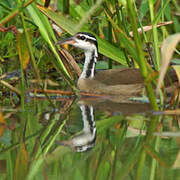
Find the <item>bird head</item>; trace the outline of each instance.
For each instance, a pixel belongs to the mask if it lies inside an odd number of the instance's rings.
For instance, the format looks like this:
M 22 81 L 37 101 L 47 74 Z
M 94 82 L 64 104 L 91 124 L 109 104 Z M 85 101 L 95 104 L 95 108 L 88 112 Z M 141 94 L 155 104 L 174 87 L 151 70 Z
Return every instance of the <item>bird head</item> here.
M 70 37 L 63 40 L 58 41 L 57 44 L 62 44 L 60 45 L 68 44 L 72 45 L 83 50 L 85 52 L 93 51 L 97 52 L 98 45 L 97 44 L 97 40 L 95 36 L 90 33 L 86 32 L 79 32 L 74 35 Z

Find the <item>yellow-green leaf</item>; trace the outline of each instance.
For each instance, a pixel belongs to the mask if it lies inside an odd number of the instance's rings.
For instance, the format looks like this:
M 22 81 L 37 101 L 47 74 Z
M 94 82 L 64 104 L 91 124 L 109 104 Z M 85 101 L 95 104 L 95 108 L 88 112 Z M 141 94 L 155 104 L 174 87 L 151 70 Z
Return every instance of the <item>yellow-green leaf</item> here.
M 26 42 L 25 33 L 23 32 L 21 33 L 20 31 L 17 36 L 17 51 L 18 49 L 19 59 L 21 64 L 24 70 L 26 69 L 30 59 L 30 56 Z
M 5 130 L 6 126 L 6 122 L 2 113 L 1 108 L 0 109 L 0 138 L 2 136 Z
M 14 174 L 15 180 L 24 180 L 28 169 L 28 154 L 26 150 L 25 143 L 22 143 L 19 149 L 17 150 L 19 150 L 16 157 L 16 161 Z

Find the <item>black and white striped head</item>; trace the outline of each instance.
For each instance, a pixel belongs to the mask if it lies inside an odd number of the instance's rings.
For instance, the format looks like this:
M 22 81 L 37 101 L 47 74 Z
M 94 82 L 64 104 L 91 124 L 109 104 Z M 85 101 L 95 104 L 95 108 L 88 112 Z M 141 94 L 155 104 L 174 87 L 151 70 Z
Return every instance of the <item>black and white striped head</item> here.
M 90 33 L 86 32 L 79 32 L 77 33 L 73 36 L 69 38 L 59 41 L 58 44 L 62 44 L 61 45 L 65 44 L 69 44 L 81 49 L 85 51 L 85 52 L 89 51 L 90 52 L 95 51 L 96 53 L 96 57 L 98 56 L 97 53 L 98 46 L 96 37 Z

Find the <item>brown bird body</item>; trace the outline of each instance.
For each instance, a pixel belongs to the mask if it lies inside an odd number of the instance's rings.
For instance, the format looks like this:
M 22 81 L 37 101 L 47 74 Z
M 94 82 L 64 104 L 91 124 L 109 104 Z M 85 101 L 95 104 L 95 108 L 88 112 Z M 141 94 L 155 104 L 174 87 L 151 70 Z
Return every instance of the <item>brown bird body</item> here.
M 95 73 L 95 79 L 104 83 L 108 85 L 127 84 L 134 84 L 143 83 L 143 79 L 139 70 L 140 69 L 124 68 L 120 68 L 116 69 L 111 69 L 99 71 Z
M 132 96 L 137 96 L 142 94 L 142 90 L 144 86 L 142 83 L 135 83 L 135 82 L 128 84 L 128 82 L 127 81 L 124 85 L 123 83 L 116 84 L 114 83 L 113 85 L 113 82 L 107 81 L 107 79 L 99 79 L 99 76 L 96 80 L 96 75 L 95 78 L 91 79 L 81 79 L 83 78 L 78 79 L 78 83 L 77 84 L 78 88 L 82 91 L 94 93 L 99 93 L 104 94 L 115 95 Z M 113 80 L 114 79 L 110 80 L 113 81 Z M 97 73 L 100 74 L 102 73 Z

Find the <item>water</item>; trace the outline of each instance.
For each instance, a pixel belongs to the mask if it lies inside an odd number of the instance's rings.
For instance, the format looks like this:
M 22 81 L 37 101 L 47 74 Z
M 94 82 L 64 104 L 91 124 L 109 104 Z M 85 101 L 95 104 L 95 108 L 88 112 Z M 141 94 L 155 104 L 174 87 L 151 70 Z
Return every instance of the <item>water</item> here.
M 1 179 L 59 179 L 67 180 L 72 179 L 128 179 L 174 179 L 172 180 L 180 179 L 180 156 L 179 149 L 180 139 L 178 114 L 174 115 L 163 115 L 155 116 L 148 104 L 132 103 L 120 103 L 93 97 L 95 98 L 87 98 L 75 99 L 65 98 L 53 99 L 52 101 L 56 108 L 52 108 L 46 98 L 30 98 L 25 105 L 25 111 L 22 111 L 20 106 L 13 107 L 6 106 L 2 106 L 2 110 L 0 132 L 1 137 L 0 140 L 0 175 Z M 5 119 L 5 125 L 3 119 Z

